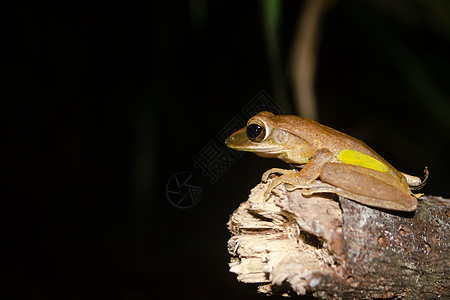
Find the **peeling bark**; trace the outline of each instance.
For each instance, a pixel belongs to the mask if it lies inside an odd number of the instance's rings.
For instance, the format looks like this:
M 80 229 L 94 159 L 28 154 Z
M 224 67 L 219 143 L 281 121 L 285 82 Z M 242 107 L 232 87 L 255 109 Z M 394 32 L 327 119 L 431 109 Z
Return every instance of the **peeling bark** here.
M 232 214 L 228 223 L 232 236 L 228 243 L 228 249 L 231 256 L 230 271 L 237 274 L 239 281 L 256 284 L 259 292 L 270 294 L 299 295 L 312 294 L 317 297 L 326 299 L 343 298 L 386 298 L 399 297 L 415 299 L 445 298 L 450 296 L 450 249 L 449 245 L 450 229 L 449 221 L 450 211 L 450 200 L 428 196 L 421 197 L 416 211 L 411 213 L 401 213 L 371 208 L 341 197 L 327 194 L 304 197 L 300 190 L 288 191 L 281 184 L 268 199 L 264 199 L 264 192 L 268 184 L 261 183 L 252 190 L 248 200 L 240 205 L 238 209 Z

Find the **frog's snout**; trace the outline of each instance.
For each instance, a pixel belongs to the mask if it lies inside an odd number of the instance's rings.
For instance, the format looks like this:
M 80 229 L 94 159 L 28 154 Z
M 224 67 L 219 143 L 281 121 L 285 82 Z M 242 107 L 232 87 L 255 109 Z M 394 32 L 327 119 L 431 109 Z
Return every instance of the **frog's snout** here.
M 230 146 L 233 145 L 233 141 L 236 139 L 232 136 L 234 135 L 229 136 L 225 141 L 225 143 L 228 147 L 232 147 Z

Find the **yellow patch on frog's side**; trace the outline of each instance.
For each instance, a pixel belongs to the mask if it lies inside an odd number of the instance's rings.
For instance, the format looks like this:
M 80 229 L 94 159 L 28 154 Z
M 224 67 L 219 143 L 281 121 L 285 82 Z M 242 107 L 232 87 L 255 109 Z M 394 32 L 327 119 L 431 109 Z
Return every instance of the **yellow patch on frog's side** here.
M 381 162 L 374 158 L 370 156 L 354 150 L 348 149 L 344 149 L 346 150 L 341 151 L 339 155 L 338 160 L 342 162 L 347 164 L 356 165 L 372 169 L 383 172 L 387 172 L 389 171 L 388 167 Z

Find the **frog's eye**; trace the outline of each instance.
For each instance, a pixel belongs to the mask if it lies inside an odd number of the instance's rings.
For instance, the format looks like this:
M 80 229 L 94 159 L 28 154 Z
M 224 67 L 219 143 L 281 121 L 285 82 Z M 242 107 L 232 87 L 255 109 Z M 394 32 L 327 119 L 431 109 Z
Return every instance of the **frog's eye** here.
M 266 137 L 266 130 L 264 125 L 255 123 L 252 123 L 247 126 L 246 132 L 249 139 L 254 142 L 259 142 L 263 141 Z

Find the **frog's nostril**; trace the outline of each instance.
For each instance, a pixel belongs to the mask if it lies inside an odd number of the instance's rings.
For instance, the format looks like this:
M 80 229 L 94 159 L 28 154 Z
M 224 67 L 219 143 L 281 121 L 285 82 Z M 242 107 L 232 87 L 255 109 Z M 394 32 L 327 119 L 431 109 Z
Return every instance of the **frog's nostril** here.
M 228 147 L 231 143 L 232 145 L 233 140 L 235 139 L 234 136 L 229 136 L 225 141 L 225 143 Z

